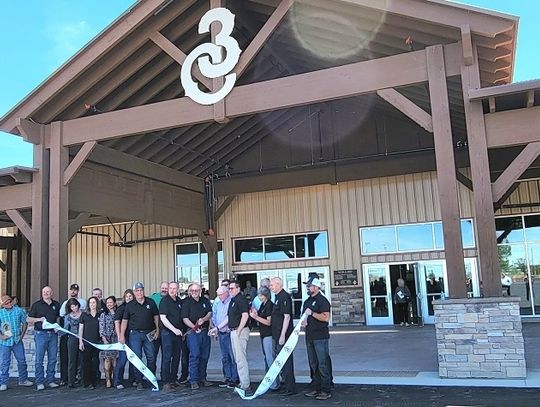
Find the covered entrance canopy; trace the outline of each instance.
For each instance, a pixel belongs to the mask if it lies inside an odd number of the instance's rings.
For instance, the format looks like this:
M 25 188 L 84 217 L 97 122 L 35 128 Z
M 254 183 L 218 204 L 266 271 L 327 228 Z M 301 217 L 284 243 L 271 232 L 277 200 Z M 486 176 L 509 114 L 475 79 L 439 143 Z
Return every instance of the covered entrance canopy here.
M 131 220 L 183 227 L 197 232 L 210 254 L 211 285 L 217 282 L 215 221 L 238 193 L 437 170 L 441 198 L 450 296 L 465 297 L 465 286 L 456 179 L 474 189 L 478 247 L 485 294 L 500 294 L 492 202 L 503 202 L 512 187 L 538 156 L 538 147 L 514 147 L 537 140 L 522 123 L 538 121 L 536 85 L 522 89 L 528 97 L 499 103 L 497 90 L 486 96 L 482 87 L 511 83 L 517 27 L 517 18 L 442 1 L 294 0 L 140 0 L 0 120 L 0 129 L 19 135 L 35 145 L 35 164 L 31 192 L 31 215 L 18 210 L 29 206 L 14 199 L 0 202 L 0 207 L 32 242 L 33 297 L 46 282 L 62 293 L 67 287 L 67 242 L 82 225 L 101 222 L 105 219 Z M 236 86 L 226 98 L 210 106 L 200 105 L 184 95 L 179 69 L 195 46 L 213 41 L 221 27 L 214 23 L 210 34 L 199 34 L 197 28 L 202 15 L 214 7 L 226 7 L 236 15 L 233 35 L 243 52 L 233 71 L 237 76 Z M 206 79 L 196 65 L 192 72 L 201 89 L 219 90 L 224 79 Z M 472 181 L 456 169 L 471 167 Z M 510 133 L 502 132 L 501 121 L 511 127 Z M 214 205 L 214 196 L 220 197 L 221 207 Z M 519 142 L 511 141 L 518 130 Z M 533 168 L 526 176 L 536 176 Z

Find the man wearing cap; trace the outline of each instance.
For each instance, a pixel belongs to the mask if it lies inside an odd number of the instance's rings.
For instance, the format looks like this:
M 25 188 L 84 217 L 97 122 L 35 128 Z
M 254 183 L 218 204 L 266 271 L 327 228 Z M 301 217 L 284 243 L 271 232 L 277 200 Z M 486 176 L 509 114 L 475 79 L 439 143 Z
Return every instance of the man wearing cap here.
M 17 361 L 19 386 L 31 386 L 35 384 L 28 380 L 27 366 L 24 347 L 23 340 L 27 327 L 27 313 L 21 308 L 14 305 L 11 297 L 7 295 L 3 295 L 0 299 L 0 391 L 6 391 L 9 378 L 9 370 L 11 359 L 11 353 L 13 353 Z
M 182 318 L 188 330 L 186 338 L 189 351 L 189 378 L 192 390 L 197 390 L 201 385 L 205 387 L 213 385 L 207 379 L 207 365 L 210 354 L 211 343 L 208 334 L 209 322 L 212 316 L 212 307 L 210 302 L 207 298 L 201 297 L 201 286 L 197 283 L 192 283 L 188 289 L 188 297 L 185 301 L 182 311 Z
M 60 305 L 57 301 L 53 300 L 53 289 L 47 286 L 42 289 L 42 298 L 34 303 L 31 307 L 27 321 L 34 324 L 35 358 L 35 373 L 37 388 L 38 391 L 44 390 L 46 386 L 54 389 L 60 386 L 54 382 L 57 361 L 58 345 L 58 336 L 54 329 L 43 329 L 43 322 L 55 323 L 59 323 L 59 315 Z M 45 353 L 47 353 L 47 367 L 45 376 L 43 364 Z
M 302 312 L 306 314 L 307 318 L 303 321 L 302 326 L 305 327 L 305 336 L 308 359 L 310 369 L 313 373 L 313 390 L 304 395 L 318 400 L 327 400 L 331 397 L 331 370 L 329 364 L 329 329 L 330 311 L 331 307 L 330 303 L 320 290 L 321 286 L 321 282 L 316 276 L 311 276 L 305 283 L 310 295 L 303 304 Z
M 276 357 L 284 347 L 286 341 L 293 332 L 292 309 L 292 297 L 283 288 L 283 284 L 282 279 L 278 277 L 273 277 L 270 282 L 270 289 L 275 295 L 275 300 L 271 318 L 271 324 L 274 349 Z M 285 387 L 284 391 L 284 395 L 289 396 L 296 394 L 296 383 L 294 373 L 294 369 L 293 354 L 291 354 L 285 363 L 281 372 Z
M 160 335 L 159 326 L 159 311 L 154 301 L 144 295 L 144 286 L 141 282 L 137 282 L 133 287 L 135 299 L 126 305 L 121 324 L 121 335 L 119 338 L 119 343 L 125 343 L 126 332 L 129 332 L 129 346 L 138 357 L 142 359 L 143 349 L 146 358 L 147 366 L 154 375 L 156 371 L 156 361 L 154 355 L 154 348 L 151 339 L 156 340 Z M 137 390 L 144 390 L 142 375 L 137 369 L 135 372 L 135 380 L 137 383 Z
M 60 385 L 66 385 L 68 380 L 68 335 L 61 335 L 59 341 L 60 370 Z M 60 308 L 59 314 L 61 318 L 60 321 L 60 326 L 64 326 L 63 318 L 65 317 L 66 313 L 66 304 L 70 298 L 75 298 L 80 304 L 80 309 L 84 311 L 86 308 L 86 300 L 83 298 L 79 298 L 80 286 L 76 283 L 70 285 L 68 292 L 68 298 L 62 304 Z M 78 369 L 78 375 L 80 378 L 80 365 Z

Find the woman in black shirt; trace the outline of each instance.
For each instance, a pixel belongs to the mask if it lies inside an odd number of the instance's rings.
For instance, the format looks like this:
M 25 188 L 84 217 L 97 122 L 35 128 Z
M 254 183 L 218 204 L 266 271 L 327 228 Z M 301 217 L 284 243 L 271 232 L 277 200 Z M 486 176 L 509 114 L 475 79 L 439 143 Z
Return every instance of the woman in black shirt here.
M 83 380 L 84 386 L 93 389 L 97 387 L 99 364 L 99 350 L 82 339 L 97 344 L 101 343 L 101 340 L 99 330 L 99 312 L 98 308 L 99 304 L 99 300 L 95 297 L 90 297 L 87 302 L 87 310 L 81 317 L 79 327 L 79 346 L 83 353 Z
M 259 323 L 259 327 L 262 347 L 265 365 L 265 371 L 268 371 L 274 360 L 273 349 L 273 345 L 271 323 L 271 317 L 273 310 L 273 304 L 271 300 L 271 293 L 269 289 L 263 286 L 258 291 L 258 296 L 261 302 L 258 312 L 253 306 L 251 309 L 250 314 L 251 318 Z M 271 390 L 277 390 L 279 386 L 277 378 L 270 387 Z

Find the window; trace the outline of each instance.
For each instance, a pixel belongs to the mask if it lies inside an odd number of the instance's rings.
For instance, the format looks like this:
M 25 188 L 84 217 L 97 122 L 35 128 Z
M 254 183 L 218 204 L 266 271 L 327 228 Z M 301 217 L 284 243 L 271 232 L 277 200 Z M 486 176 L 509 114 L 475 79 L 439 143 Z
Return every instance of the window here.
M 523 221 L 521 216 L 513 217 L 499 218 L 495 220 L 497 240 L 497 243 L 518 243 L 524 241 L 523 226 Z
M 431 222 L 425 223 L 397 225 L 378 227 L 360 228 L 361 246 L 361 250 L 362 254 L 372 254 L 421 251 L 440 250 L 444 250 L 444 240 L 442 222 Z M 461 227 L 462 243 L 464 248 L 471 248 L 475 246 L 474 229 L 472 219 L 465 219 L 461 221 Z
M 238 239 L 234 239 L 234 263 L 246 263 L 270 261 L 286 261 L 298 259 L 313 258 L 328 258 L 328 249 L 327 232 L 322 231 L 312 233 L 293 235 L 271 236 L 260 238 Z
M 524 221 L 525 219 L 525 228 L 526 240 L 530 242 L 531 241 L 540 241 L 540 215 L 531 215 L 529 216 L 525 216 Z
M 176 251 L 176 277 L 181 289 L 186 289 L 191 282 L 199 282 L 208 290 L 208 255 L 202 243 L 187 243 L 185 244 L 177 244 L 175 249 Z M 218 275 L 220 279 L 224 278 L 224 260 L 222 242 L 218 241 Z

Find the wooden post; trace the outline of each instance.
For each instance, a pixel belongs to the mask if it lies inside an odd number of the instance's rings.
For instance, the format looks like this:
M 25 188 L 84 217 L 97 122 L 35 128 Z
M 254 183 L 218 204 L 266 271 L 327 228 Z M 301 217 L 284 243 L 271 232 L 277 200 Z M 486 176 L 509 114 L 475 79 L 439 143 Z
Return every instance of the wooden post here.
M 49 285 L 54 289 L 54 295 L 58 298 L 67 292 L 68 280 L 68 187 L 64 185 L 64 172 L 68 165 L 69 161 L 68 148 L 63 146 L 62 133 L 63 122 L 55 122 L 51 124 L 50 145 L 50 187 L 49 194 L 50 198 L 49 215 Z
M 482 102 L 469 100 L 469 90 L 481 88 L 477 51 L 473 46 L 473 64 L 469 66 L 462 66 L 461 70 L 462 86 L 463 93 L 471 168 L 476 227 L 476 242 L 479 260 L 479 267 L 484 296 L 488 297 L 501 296 L 500 266 L 499 262 L 493 206 L 493 198 L 488 157 L 487 141 Z
M 49 150 L 44 147 L 44 138 L 43 136 L 40 144 L 34 146 L 34 166 L 40 170 L 33 174 L 32 189 L 32 232 L 33 236 L 31 250 L 31 272 L 30 295 L 30 303 L 40 298 L 41 294 L 41 288 L 47 284 L 48 280 L 48 263 L 49 201 L 49 172 L 50 168 L 49 155 Z
M 219 285 L 218 266 L 217 241 L 217 235 L 207 236 L 202 232 L 198 231 L 198 236 L 202 243 L 205 248 L 208 255 L 208 290 L 211 298 L 215 298 L 217 289 Z
M 466 280 L 461 233 L 459 206 L 453 143 L 451 127 L 449 102 L 447 89 L 443 47 L 439 45 L 426 48 L 429 87 L 433 124 L 435 149 L 438 183 L 444 238 L 449 296 L 453 298 L 466 298 Z

